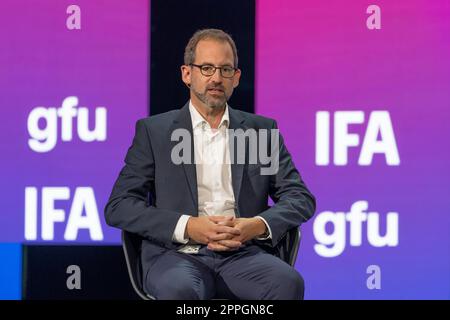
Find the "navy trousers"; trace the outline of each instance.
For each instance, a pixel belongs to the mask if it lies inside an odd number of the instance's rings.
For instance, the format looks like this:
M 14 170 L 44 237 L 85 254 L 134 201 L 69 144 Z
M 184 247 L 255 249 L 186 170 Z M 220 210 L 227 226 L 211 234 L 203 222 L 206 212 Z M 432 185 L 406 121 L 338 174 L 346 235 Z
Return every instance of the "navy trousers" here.
M 235 251 L 221 252 L 211 251 L 204 245 L 197 254 L 187 254 L 171 250 L 156 256 L 143 265 L 144 279 L 144 290 L 157 299 L 166 300 L 201 300 L 214 298 L 218 299 L 249 300 L 298 300 L 303 299 L 304 291 L 304 283 L 303 279 L 296 269 L 280 259 L 268 253 L 260 247 L 254 244 L 248 244 Z

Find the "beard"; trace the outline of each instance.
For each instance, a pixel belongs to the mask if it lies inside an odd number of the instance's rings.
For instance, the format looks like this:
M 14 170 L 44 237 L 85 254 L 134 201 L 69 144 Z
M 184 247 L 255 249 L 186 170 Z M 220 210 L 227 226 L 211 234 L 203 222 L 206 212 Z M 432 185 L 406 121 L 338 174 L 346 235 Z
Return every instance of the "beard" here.
M 226 95 L 225 90 L 222 86 L 209 86 L 205 88 L 204 92 L 200 92 L 196 90 L 197 89 L 191 87 L 191 89 L 197 98 L 210 108 L 220 108 L 225 107 L 226 104 L 229 98 L 230 97 Z M 221 93 L 215 94 L 213 94 L 207 90 L 212 90 L 210 89 L 215 89 L 221 91 Z

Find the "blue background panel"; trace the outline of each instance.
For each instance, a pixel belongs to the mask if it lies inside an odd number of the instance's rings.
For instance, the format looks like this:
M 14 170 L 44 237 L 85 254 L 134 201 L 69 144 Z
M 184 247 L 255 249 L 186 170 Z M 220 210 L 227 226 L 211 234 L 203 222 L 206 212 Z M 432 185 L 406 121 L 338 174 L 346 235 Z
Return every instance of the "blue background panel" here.
M 22 259 L 22 248 L 21 244 L 17 243 L 0 243 L 0 299 L 5 300 L 16 300 L 21 299 L 21 287 Z

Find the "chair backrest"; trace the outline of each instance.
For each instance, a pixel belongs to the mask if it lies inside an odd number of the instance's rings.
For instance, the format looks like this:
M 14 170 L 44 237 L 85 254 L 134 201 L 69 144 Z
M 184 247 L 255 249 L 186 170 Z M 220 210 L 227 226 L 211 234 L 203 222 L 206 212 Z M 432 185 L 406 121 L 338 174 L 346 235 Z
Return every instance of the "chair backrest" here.
M 284 240 L 280 241 L 280 245 L 278 247 L 280 254 L 280 258 L 286 262 L 294 268 L 297 257 L 301 239 L 301 232 L 299 227 L 297 228 L 293 228 L 286 233 Z
M 141 260 L 140 256 L 141 252 L 141 246 L 143 238 L 138 235 L 126 231 L 122 231 L 122 246 L 131 283 L 136 293 L 141 299 L 148 300 L 154 300 L 154 297 L 145 293 L 143 289 L 142 270 Z M 294 266 L 297 258 L 301 237 L 300 228 L 295 227 L 288 231 L 277 247 L 277 256 L 292 266 Z
M 122 245 L 126 262 L 129 277 L 133 288 L 137 295 L 142 299 L 147 300 L 151 300 L 155 298 L 146 294 L 143 289 L 142 272 L 141 260 L 140 256 L 141 252 L 142 237 L 138 235 L 125 231 L 122 231 Z

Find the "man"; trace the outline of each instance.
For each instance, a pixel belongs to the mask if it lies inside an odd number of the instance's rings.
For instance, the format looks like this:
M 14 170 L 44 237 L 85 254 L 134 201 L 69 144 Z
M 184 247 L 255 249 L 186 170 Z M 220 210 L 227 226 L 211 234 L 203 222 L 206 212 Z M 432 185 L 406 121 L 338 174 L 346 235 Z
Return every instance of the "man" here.
M 271 253 L 286 233 L 312 217 L 315 210 L 315 199 L 306 187 L 294 165 L 281 137 L 274 139 L 276 124 L 274 120 L 232 109 L 227 103 L 234 89 L 238 86 L 241 72 L 238 68 L 238 58 L 235 43 L 227 33 L 216 29 L 205 29 L 194 33 L 185 50 L 184 64 L 181 68 L 182 81 L 190 88 L 190 101 L 181 109 L 139 120 L 136 125 L 136 134 L 125 159 L 126 164 L 120 173 L 105 210 L 107 224 L 141 235 L 144 239 L 141 251 L 144 290 L 157 299 L 206 299 L 217 298 L 240 299 L 302 299 L 304 290 L 303 279 L 293 267 Z M 262 174 L 268 163 L 247 161 L 248 156 L 241 153 L 251 152 L 248 141 L 243 149 L 231 143 L 230 130 L 245 132 L 268 132 L 266 139 L 259 137 L 270 150 L 274 141 L 277 167 L 274 173 Z M 267 204 L 269 195 L 275 203 L 270 209 Z M 188 138 L 181 142 L 182 135 L 188 133 Z M 189 148 L 180 149 L 181 143 Z M 148 194 L 152 200 L 148 204 Z

